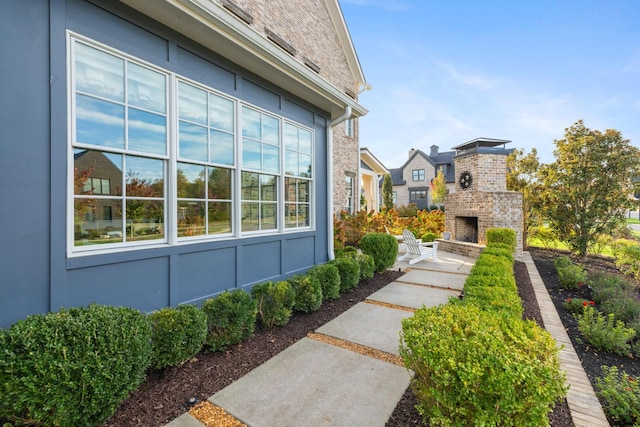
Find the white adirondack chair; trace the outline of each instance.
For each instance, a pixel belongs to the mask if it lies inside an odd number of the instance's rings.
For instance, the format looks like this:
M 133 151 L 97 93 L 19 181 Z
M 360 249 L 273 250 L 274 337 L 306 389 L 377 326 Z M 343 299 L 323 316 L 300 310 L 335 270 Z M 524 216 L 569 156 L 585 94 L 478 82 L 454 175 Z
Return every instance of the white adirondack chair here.
M 414 264 L 430 257 L 437 262 L 437 252 L 438 242 L 419 242 L 415 237 L 412 232 L 406 229 L 403 232 L 404 242 L 406 246 L 406 250 L 405 254 L 398 258 L 397 261 L 403 261 L 409 258 L 409 264 Z

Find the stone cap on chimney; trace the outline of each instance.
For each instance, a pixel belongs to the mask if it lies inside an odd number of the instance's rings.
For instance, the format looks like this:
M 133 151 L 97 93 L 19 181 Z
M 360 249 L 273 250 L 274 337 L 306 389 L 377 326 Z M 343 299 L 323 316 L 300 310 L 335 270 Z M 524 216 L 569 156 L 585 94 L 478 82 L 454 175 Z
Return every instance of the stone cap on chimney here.
M 507 155 L 513 150 L 506 150 L 505 145 L 511 142 L 511 140 L 488 138 L 484 138 L 480 137 L 454 147 L 452 148 L 457 151 L 454 157 L 459 157 L 477 153 L 498 154 Z

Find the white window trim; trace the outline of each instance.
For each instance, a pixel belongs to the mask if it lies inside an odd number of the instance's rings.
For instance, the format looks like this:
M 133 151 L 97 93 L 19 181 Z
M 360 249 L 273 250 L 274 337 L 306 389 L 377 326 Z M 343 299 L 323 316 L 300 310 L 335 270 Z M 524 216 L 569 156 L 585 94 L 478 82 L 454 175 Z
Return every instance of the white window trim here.
M 253 237 L 257 235 L 281 235 L 316 230 L 316 195 L 317 176 L 314 129 L 202 84 L 104 44 L 71 31 L 67 31 L 67 151 L 66 209 L 67 239 L 67 257 L 71 258 L 76 257 L 162 248 L 233 239 Z M 73 46 L 75 41 L 81 42 L 138 65 L 145 66 L 166 76 L 167 94 L 167 103 L 166 110 L 168 147 L 166 156 L 153 156 L 153 158 L 162 158 L 165 162 L 164 218 L 165 222 L 165 236 L 163 240 L 104 244 L 92 246 L 75 246 L 74 225 L 74 148 L 84 148 L 101 150 L 99 146 L 75 144 L 75 59 Z M 232 233 L 197 236 L 186 238 L 177 236 L 178 217 L 177 212 L 177 189 L 175 183 L 178 158 L 178 81 L 183 81 L 230 100 L 234 102 L 235 136 L 234 143 L 235 157 L 234 166 L 223 166 L 232 170 Z M 280 139 L 279 153 L 280 171 L 276 175 L 260 171 L 255 172 L 278 176 L 277 225 L 276 229 L 251 231 L 241 231 L 242 208 L 241 175 L 243 171 L 253 171 L 242 167 L 242 109 L 243 105 L 279 119 Z M 309 226 L 285 228 L 285 208 L 284 185 L 286 176 L 285 171 L 284 122 L 311 132 L 311 158 L 312 176 L 309 180 Z M 134 153 L 122 149 L 122 155 Z M 117 152 L 121 150 L 109 148 L 109 151 Z

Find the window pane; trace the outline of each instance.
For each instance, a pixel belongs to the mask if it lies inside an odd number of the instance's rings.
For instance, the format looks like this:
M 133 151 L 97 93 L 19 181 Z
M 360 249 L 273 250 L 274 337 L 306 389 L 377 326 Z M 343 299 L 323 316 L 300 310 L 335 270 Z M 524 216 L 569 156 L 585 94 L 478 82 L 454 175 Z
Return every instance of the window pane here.
M 205 234 L 205 202 L 187 201 L 178 201 L 178 237 L 185 237 L 196 236 Z
M 75 47 L 75 78 L 76 90 L 117 101 L 123 102 L 124 98 L 124 61 L 114 56 L 80 43 L 76 42 Z
M 77 95 L 76 100 L 76 142 L 116 148 L 124 148 L 124 106 L 81 95 Z
M 298 176 L 299 174 L 299 164 L 298 153 L 294 151 L 286 150 L 285 153 L 285 174 L 289 175 Z
M 128 148 L 132 150 L 145 152 L 153 154 L 165 155 L 167 146 L 166 119 L 164 116 L 150 113 L 139 110 L 133 108 L 129 108 L 128 137 Z
M 279 145 L 279 119 L 270 116 L 264 115 L 262 117 L 262 141 L 268 143 L 268 144 Z
M 234 103 L 227 99 L 209 93 L 210 119 L 210 126 L 222 130 L 229 132 L 234 132 Z
M 261 230 L 276 229 L 277 227 L 277 203 L 263 203 L 261 206 Z
M 207 92 L 193 86 L 180 82 L 179 85 L 179 119 L 195 122 L 203 125 L 207 125 Z
M 290 228 L 297 227 L 297 205 L 294 203 L 288 203 L 284 205 L 285 213 L 285 227 Z
M 298 128 L 288 123 L 285 123 L 284 128 L 284 145 L 286 149 L 297 151 L 299 150 Z
M 312 174 L 311 156 L 300 154 L 299 159 L 300 162 L 299 167 L 299 172 L 300 170 L 299 176 L 309 178 L 311 178 Z
M 300 152 L 311 155 L 312 153 L 312 141 L 311 132 L 306 130 L 300 129 L 299 132 L 299 148 Z
M 118 243 L 123 241 L 122 214 L 122 205 L 120 199 L 75 198 L 74 203 L 74 246 L 81 246 L 102 244 L 109 243 Z
M 266 201 L 277 201 L 277 178 L 273 176 L 265 175 L 261 175 L 260 178 L 261 196 L 261 200 Z
M 129 241 L 164 239 L 164 202 L 160 201 L 135 199 L 128 199 L 126 202 L 126 216 L 127 220 L 126 233 L 126 240 Z
M 242 200 L 259 200 L 259 174 L 254 173 L 242 172 Z
M 286 177 L 284 183 L 284 193 L 285 201 L 295 201 L 297 197 L 297 184 L 295 179 Z
M 128 102 L 133 105 L 157 112 L 161 113 L 165 113 L 166 109 L 166 76 L 159 73 L 132 63 L 128 63 L 127 67 L 128 85 Z
M 298 197 L 297 201 L 299 202 L 303 202 L 308 203 L 309 201 L 309 192 L 310 182 L 305 180 L 300 180 L 298 184 Z
M 298 226 L 309 226 L 310 224 L 309 212 L 309 208 L 308 204 L 302 204 L 298 206 Z
M 212 130 L 210 133 L 210 162 L 226 165 L 234 165 L 234 135 L 228 133 Z
M 179 198 L 193 198 L 204 199 L 205 195 L 205 166 L 202 166 L 183 163 L 178 163 L 177 176 L 177 194 Z
M 122 185 L 122 155 L 113 154 L 90 150 L 80 150 L 76 149 L 74 152 L 74 194 L 93 194 L 112 195 L 117 196 L 121 195 Z M 104 187 L 108 185 L 109 189 Z
M 231 200 L 231 170 L 223 168 L 219 168 L 209 167 L 208 198 L 213 199 Z
M 257 170 L 261 170 L 261 144 L 250 140 L 244 139 L 243 142 L 243 156 L 242 163 L 244 168 Z
M 146 158 L 130 156 L 126 156 L 126 197 L 134 196 L 139 197 L 164 197 L 164 160 Z
M 256 111 L 246 107 L 243 107 L 242 112 L 242 133 L 243 137 L 255 139 L 260 139 L 261 133 L 261 114 Z
M 232 216 L 231 211 L 232 204 L 229 202 L 210 202 L 208 205 L 208 221 L 209 219 L 208 228 L 208 234 L 213 234 L 230 233 L 232 230 L 232 224 L 231 220 Z
M 279 166 L 279 148 L 276 146 L 266 145 L 266 143 L 263 147 L 263 158 L 262 171 L 274 173 L 278 173 L 280 169 Z
M 184 122 L 180 122 L 179 141 L 179 156 L 184 159 L 188 159 L 202 161 L 207 161 L 208 157 L 207 152 L 207 128 L 190 124 Z
M 259 209 L 260 205 L 256 202 L 249 203 L 242 203 L 242 231 L 252 231 L 259 230 L 260 219 L 259 218 Z

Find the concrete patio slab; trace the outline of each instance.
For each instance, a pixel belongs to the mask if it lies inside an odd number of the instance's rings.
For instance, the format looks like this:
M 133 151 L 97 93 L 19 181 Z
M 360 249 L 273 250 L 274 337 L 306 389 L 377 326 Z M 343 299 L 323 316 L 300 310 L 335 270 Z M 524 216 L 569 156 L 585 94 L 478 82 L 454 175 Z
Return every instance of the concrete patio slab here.
M 431 307 L 447 303 L 450 297 L 457 297 L 461 291 L 457 290 L 442 289 L 433 287 L 397 282 L 393 282 L 371 295 L 368 299 L 371 300 L 417 309 L 424 307 Z
M 464 282 L 466 281 L 467 275 L 449 272 L 431 271 L 426 272 L 423 270 L 412 269 L 395 281 L 398 283 L 410 283 L 447 289 L 451 289 L 461 291 L 464 286 Z
M 316 332 L 360 344 L 393 354 L 398 355 L 399 335 L 402 328 L 401 320 L 414 314 L 409 311 L 390 308 L 362 302 L 357 304 L 336 318 L 317 329 Z
M 411 381 L 409 372 L 404 368 L 347 350 L 304 338 L 210 398 L 210 402 L 221 407 L 243 422 L 253 427 L 346 426 L 384 426 Z

